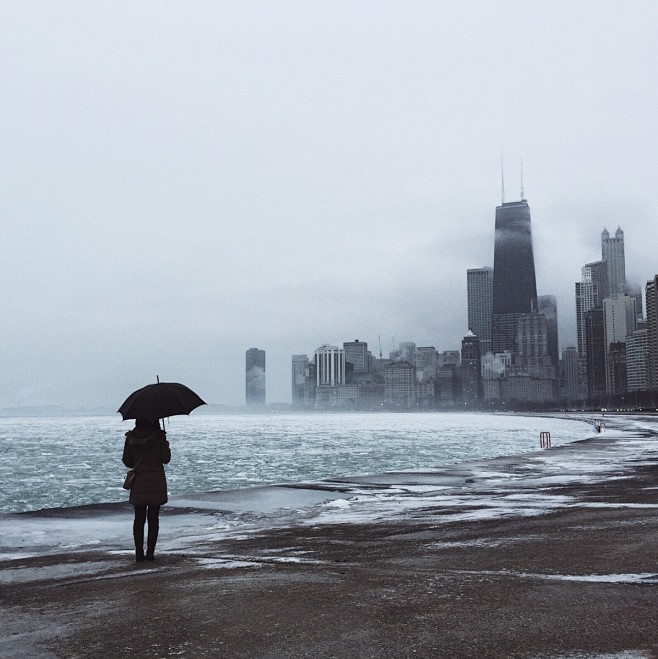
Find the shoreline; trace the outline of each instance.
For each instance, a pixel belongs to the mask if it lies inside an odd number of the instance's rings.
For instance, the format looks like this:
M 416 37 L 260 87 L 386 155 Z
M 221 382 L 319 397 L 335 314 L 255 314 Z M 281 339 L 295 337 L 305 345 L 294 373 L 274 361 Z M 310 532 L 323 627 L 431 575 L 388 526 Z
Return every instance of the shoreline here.
M 130 537 L 131 510 L 60 510 L 58 514 L 20 513 L 2 536 L 0 657 L 180 656 L 273 657 L 591 657 L 603 655 L 631 658 L 658 656 L 658 467 L 658 418 L 653 414 L 610 419 L 605 433 L 554 449 L 457 465 L 434 473 L 404 472 L 329 481 L 326 490 L 303 484 L 282 488 L 288 507 L 242 512 L 225 497 L 201 495 L 164 507 L 156 561 L 146 569 L 131 562 Z M 134 625 L 135 606 L 152 611 L 142 625 Z M 40 551 L 38 540 L 51 542 L 49 551 Z M 90 543 L 75 544 L 85 533 Z

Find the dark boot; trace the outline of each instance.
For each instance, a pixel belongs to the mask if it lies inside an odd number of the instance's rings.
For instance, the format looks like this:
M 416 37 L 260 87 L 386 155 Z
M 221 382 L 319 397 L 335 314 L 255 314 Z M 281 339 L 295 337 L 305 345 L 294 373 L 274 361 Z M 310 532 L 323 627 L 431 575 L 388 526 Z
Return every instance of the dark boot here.
M 135 522 L 133 530 L 134 539 L 136 555 L 136 562 L 144 561 L 145 556 L 144 553 L 144 530 L 143 525 L 136 524 Z
M 159 526 L 157 522 L 153 523 L 149 523 L 148 529 L 147 542 L 147 547 L 146 560 L 150 561 L 154 560 L 154 552 L 157 541 Z

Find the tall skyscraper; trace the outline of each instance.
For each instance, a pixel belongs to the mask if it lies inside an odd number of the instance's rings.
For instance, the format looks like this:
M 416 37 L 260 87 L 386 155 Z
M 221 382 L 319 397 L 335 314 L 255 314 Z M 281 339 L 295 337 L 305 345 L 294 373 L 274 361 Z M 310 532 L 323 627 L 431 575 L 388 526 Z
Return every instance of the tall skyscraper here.
M 658 391 L 658 274 L 653 279 L 647 282 L 645 291 L 646 291 L 647 336 L 648 370 L 647 377 L 649 390 L 654 391 Z
M 603 299 L 609 296 L 607 261 L 598 261 L 584 265 L 581 270 L 581 282 L 575 283 L 576 313 L 577 337 L 577 346 L 579 358 L 578 366 L 579 380 L 579 394 L 583 399 L 589 394 L 588 381 L 586 348 L 587 344 L 586 329 L 586 315 L 591 309 L 602 308 Z
M 630 284 L 627 280 L 626 285 L 626 294 L 635 299 L 636 305 L 636 314 L 639 321 L 643 319 L 643 294 L 641 286 L 634 282 Z
M 607 262 L 608 271 L 609 295 L 626 295 L 625 265 L 624 244 L 624 233 L 619 226 L 613 239 L 605 228 L 601 235 L 602 259 Z
M 307 398 L 306 394 L 308 387 L 308 369 L 309 361 L 307 355 L 303 354 L 292 355 L 292 404 L 295 408 L 304 406 L 305 400 Z
M 578 380 L 578 353 L 576 347 L 571 346 L 566 348 L 562 354 L 562 358 L 564 373 L 564 395 L 569 402 L 573 402 L 579 400 L 580 396 Z
M 556 297 L 551 295 L 538 296 L 538 312 L 546 317 L 547 333 L 547 353 L 551 360 L 556 373 L 559 371 L 559 348 L 558 333 L 557 302 Z
M 627 386 L 627 391 L 648 391 L 648 333 L 646 327 L 636 329 L 633 333 L 628 336 L 626 342 L 626 364 Z
M 586 358 L 586 333 L 585 316 L 587 312 L 596 307 L 594 301 L 596 297 L 594 283 L 590 280 L 585 280 L 583 277 L 583 281 L 575 283 L 576 318 L 577 336 L 577 348 L 580 358 Z
M 246 402 L 247 406 L 261 406 L 265 404 L 265 351 L 256 348 L 252 348 L 246 351 Z
M 594 282 L 595 289 L 594 307 L 602 306 L 603 300 L 610 295 L 609 285 L 608 262 L 603 260 L 586 264 L 582 270 L 584 278 L 587 275 L 590 281 Z
M 597 307 L 585 313 L 586 335 L 586 363 L 587 385 L 587 394 L 590 399 L 605 396 L 606 392 L 606 371 L 605 366 L 606 358 L 604 326 L 603 307 Z
M 634 298 L 624 295 L 614 295 L 603 300 L 603 306 L 606 376 L 606 384 L 607 392 L 611 394 L 622 393 L 621 388 L 626 386 L 625 362 L 625 356 L 620 356 L 621 348 L 618 344 L 624 345 L 627 337 L 636 330 L 636 314 Z M 624 375 L 620 378 L 618 372 L 614 370 L 621 364 L 623 359 Z
M 492 350 L 491 336 L 493 305 L 493 267 L 485 267 L 467 270 L 467 297 L 468 319 L 468 329 L 479 338 L 480 351 L 483 355 Z
M 608 274 L 606 261 L 598 261 L 583 266 L 581 270 L 581 282 L 576 283 L 576 311 L 577 333 L 577 344 L 579 357 L 586 358 L 585 347 L 586 342 L 585 331 L 585 314 L 591 309 L 601 307 L 604 299 L 608 297 Z
M 461 363 L 462 385 L 462 401 L 465 408 L 476 408 L 481 405 L 483 397 L 481 367 L 481 354 L 478 337 L 469 331 L 462 341 Z
M 517 327 L 520 314 L 537 312 L 537 297 L 531 227 L 530 210 L 526 199 L 516 202 L 504 203 L 496 209 L 494 259 L 492 334 L 492 349 L 495 354 L 508 350 L 516 352 Z

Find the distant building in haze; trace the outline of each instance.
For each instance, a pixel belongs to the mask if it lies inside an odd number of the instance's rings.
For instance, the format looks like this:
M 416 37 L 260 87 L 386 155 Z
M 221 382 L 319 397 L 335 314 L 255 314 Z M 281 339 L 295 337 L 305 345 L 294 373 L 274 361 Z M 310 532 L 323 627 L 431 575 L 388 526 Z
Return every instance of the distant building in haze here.
M 416 376 L 418 381 L 424 382 L 436 380 L 438 369 L 439 356 L 437 350 L 431 345 L 426 347 L 417 347 L 414 352 L 413 362 L 416 368 Z
M 310 361 L 306 355 L 292 355 L 292 405 L 296 408 L 306 408 L 313 407 L 315 400 L 316 377 L 315 376 L 315 363 Z
M 542 314 L 546 317 L 547 331 L 547 352 L 552 361 L 553 365 L 557 372 L 559 365 L 558 330 L 557 305 L 556 297 L 551 295 L 538 296 L 538 313 Z
M 493 267 L 485 267 L 467 270 L 467 295 L 468 329 L 478 337 L 481 352 L 483 355 L 492 350 L 491 334 L 492 330 L 493 296 Z
M 405 409 L 415 407 L 416 401 L 416 369 L 410 362 L 404 361 L 397 361 L 386 366 L 384 372 L 385 400 L 385 404 L 389 407 Z
M 256 348 L 252 348 L 246 351 L 246 405 L 250 407 L 265 405 L 265 376 L 266 370 L 265 351 Z
M 567 348 L 562 352 L 562 357 L 564 376 L 564 388 L 563 393 L 568 402 L 572 403 L 581 399 L 578 381 L 578 352 L 576 348 L 572 346 Z
M 625 355 L 621 356 L 622 348 L 625 349 L 626 338 L 636 330 L 635 299 L 625 295 L 614 295 L 603 300 L 603 309 L 606 376 L 606 390 L 608 394 L 616 395 L 624 392 L 626 386 Z M 620 373 L 623 365 L 623 379 Z
M 343 342 L 343 349 L 346 362 L 352 364 L 353 372 L 357 374 L 368 373 L 370 369 L 370 353 L 368 350 L 368 343 L 357 340 L 350 342 Z
M 641 287 L 639 284 L 626 282 L 627 295 L 635 299 L 636 309 L 636 316 L 639 322 L 643 317 L 643 292 Z
M 602 260 L 607 261 L 609 291 L 608 295 L 626 295 L 625 265 L 624 242 L 624 233 L 619 226 L 613 239 L 605 228 L 601 235 Z

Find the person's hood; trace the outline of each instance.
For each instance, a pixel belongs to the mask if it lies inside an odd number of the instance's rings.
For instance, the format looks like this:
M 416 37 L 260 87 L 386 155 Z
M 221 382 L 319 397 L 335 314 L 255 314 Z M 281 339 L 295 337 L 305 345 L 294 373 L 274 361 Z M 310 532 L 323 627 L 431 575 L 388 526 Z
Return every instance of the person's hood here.
M 136 446 L 142 446 L 147 444 L 152 439 L 157 439 L 159 432 L 157 429 L 147 430 L 136 428 L 125 434 L 130 443 Z

